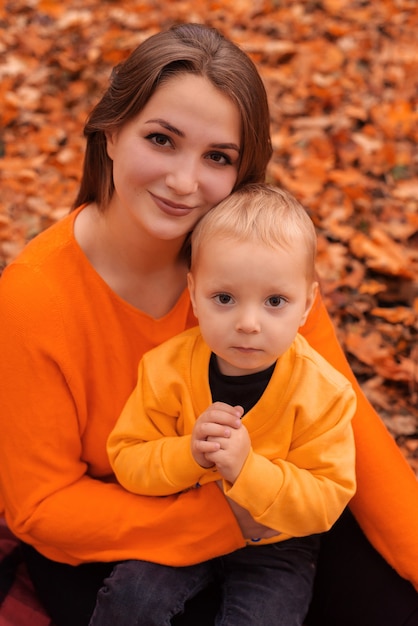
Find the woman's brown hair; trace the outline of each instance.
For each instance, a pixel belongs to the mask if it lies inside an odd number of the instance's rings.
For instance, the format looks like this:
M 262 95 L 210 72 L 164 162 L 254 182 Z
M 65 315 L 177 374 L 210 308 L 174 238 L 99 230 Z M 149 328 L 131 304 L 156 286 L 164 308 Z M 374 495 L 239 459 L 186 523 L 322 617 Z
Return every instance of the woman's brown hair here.
M 151 36 L 137 47 L 126 60 L 114 68 L 109 87 L 91 113 L 83 130 L 87 142 L 80 188 L 73 208 L 85 203 L 95 201 L 102 210 L 106 208 L 114 191 L 111 159 L 107 156 L 106 133 L 114 132 L 140 113 L 161 83 L 181 73 L 193 73 L 205 77 L 224 94 L 231 98 L 240 111 L 242 132 L 242 147 L 235 190 L 244 184 L 264 181 L 266 168 L 272 152 L 269 130 L 269 112 L 266 92 L 260 76 L 252 60 L 236 45 L 214 28 L 199 24 L 181 24 Z

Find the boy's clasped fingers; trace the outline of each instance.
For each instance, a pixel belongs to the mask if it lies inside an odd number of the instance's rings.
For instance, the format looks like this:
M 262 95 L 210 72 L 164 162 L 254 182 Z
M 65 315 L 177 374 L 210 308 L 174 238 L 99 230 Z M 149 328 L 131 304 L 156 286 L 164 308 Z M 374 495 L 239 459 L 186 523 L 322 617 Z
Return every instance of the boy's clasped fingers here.
M 216 402 L 211 405 L 206 410 L 199 418 L 203 421 L 231 427 L 232 428 L 239 428 L 241 425 L 241 418 L 243 414 L 243 408 L 239 406 L 234 406 L 221 402 Z
M 204 456 L 218 451 L 221 447 L 221 441 L 230 438 L 233 430 L 239 429 L 241 426 L 240 418 L 243 413 L 243 408 L 238 406 L 234 407 L 225 403 L 217 402 L 209 406 L 199 417 L 196 421 L 193 428 L 191 447 L 193 456 L 197 462 L 203 467 L 209 467 L 213 464 Z

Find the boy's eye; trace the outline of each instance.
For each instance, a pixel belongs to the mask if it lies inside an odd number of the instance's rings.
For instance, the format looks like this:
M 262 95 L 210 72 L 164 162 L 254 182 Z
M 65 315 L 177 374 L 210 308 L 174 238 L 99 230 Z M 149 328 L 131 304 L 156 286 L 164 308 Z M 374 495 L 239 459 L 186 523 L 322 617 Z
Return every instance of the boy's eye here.
M 229 304 L 232 302 L 232 298 L 230 295 L 222 293 L 223 294 L 218 294 L 213 298 L 220 304 Z
M 286 302 L 285 298 L 281 296 L 276 295 L 268 298 L 266 302 L 269 306 L 277 308 L 278 307 L 283 306 Z

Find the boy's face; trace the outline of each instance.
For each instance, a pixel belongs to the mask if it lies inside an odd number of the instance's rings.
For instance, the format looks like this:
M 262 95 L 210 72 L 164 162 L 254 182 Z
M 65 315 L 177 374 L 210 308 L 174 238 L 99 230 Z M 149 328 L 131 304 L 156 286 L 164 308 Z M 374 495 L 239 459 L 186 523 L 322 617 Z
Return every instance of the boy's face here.
M 255 242 L 239 242 L 227 239 L 211 239 L 202 246 L 196 265 L 189 274 L 189 287 L 193 308 L 206 343 L 217 356 L 221 372 L 227 375 L 243 375 L 258 372 L 268 367 L 289 348 L 299 328 L 305 321 L 313 302 L 317 287 L 307 279 L 305 251 L 301 248 L 296 250 L 274 249 Z

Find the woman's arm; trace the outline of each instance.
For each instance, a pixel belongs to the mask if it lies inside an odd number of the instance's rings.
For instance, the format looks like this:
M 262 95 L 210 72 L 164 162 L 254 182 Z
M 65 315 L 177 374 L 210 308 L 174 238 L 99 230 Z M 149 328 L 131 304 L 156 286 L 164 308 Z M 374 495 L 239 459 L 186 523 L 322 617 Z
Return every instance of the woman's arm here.
M 334 328 L 320 296 L 319 295 L 306 324 L 300 331 L 315 349 L 325 357 L 330 363 L 351 380 L 357 395 L 357 408 L 353 421 L 353 427 L 356 444 L 357 491 L 350 504 L 350 508 L 369 540 L 388 562 L 402 576 L 411 581 L 418 591 L 418 482 L 399 449 L 378 415 L 367 400 L 353 374 L 337 340 Z
M 150 559 L 174 565 L 182 565 L 210 558 L 243 546 L 243 538 L 229 507 L 215 485 L 208 485 L 181 495 L 164 498 L 152 498 L 133 495 L 109 480 L 110 470 L 106 456 L 104 443 L 108 432 L 107 415 L 113 415 L 114 396 L 118 394 L 118 371 L 126 362 L 119 351 L 117 360 L 105 340 L 106 334 L 96 329 L 100 323 L 94 310 L 91 323 L 87 329 L 88 310 L 79 303 L 75 293 L 71 295 L 72 305 L 64 313 L 60 302 L 61 296 L 38 271 L 15 265 L 8 268 L 0 281 L 0 443 L 1 449 L 0 488 L 8 525 L 15 534 L 51 559 L 72 564 L 90 561 L 109 561 L 133 558 Z M 77 315 L 77 323 L 86 325 L 76 333 L 71 330 L 72 318 Z M 110 368 L 110 375 L 106 379 L 98 380 L 96 374 Z M 121 344 L 112 327 L 108 340 Z M 106 324 L 111 318 L 99 308 Z M 94 395 L 87 392 L 94 384 L 96 388 Z M 88 340 L 97 342 L 84 348 Z

